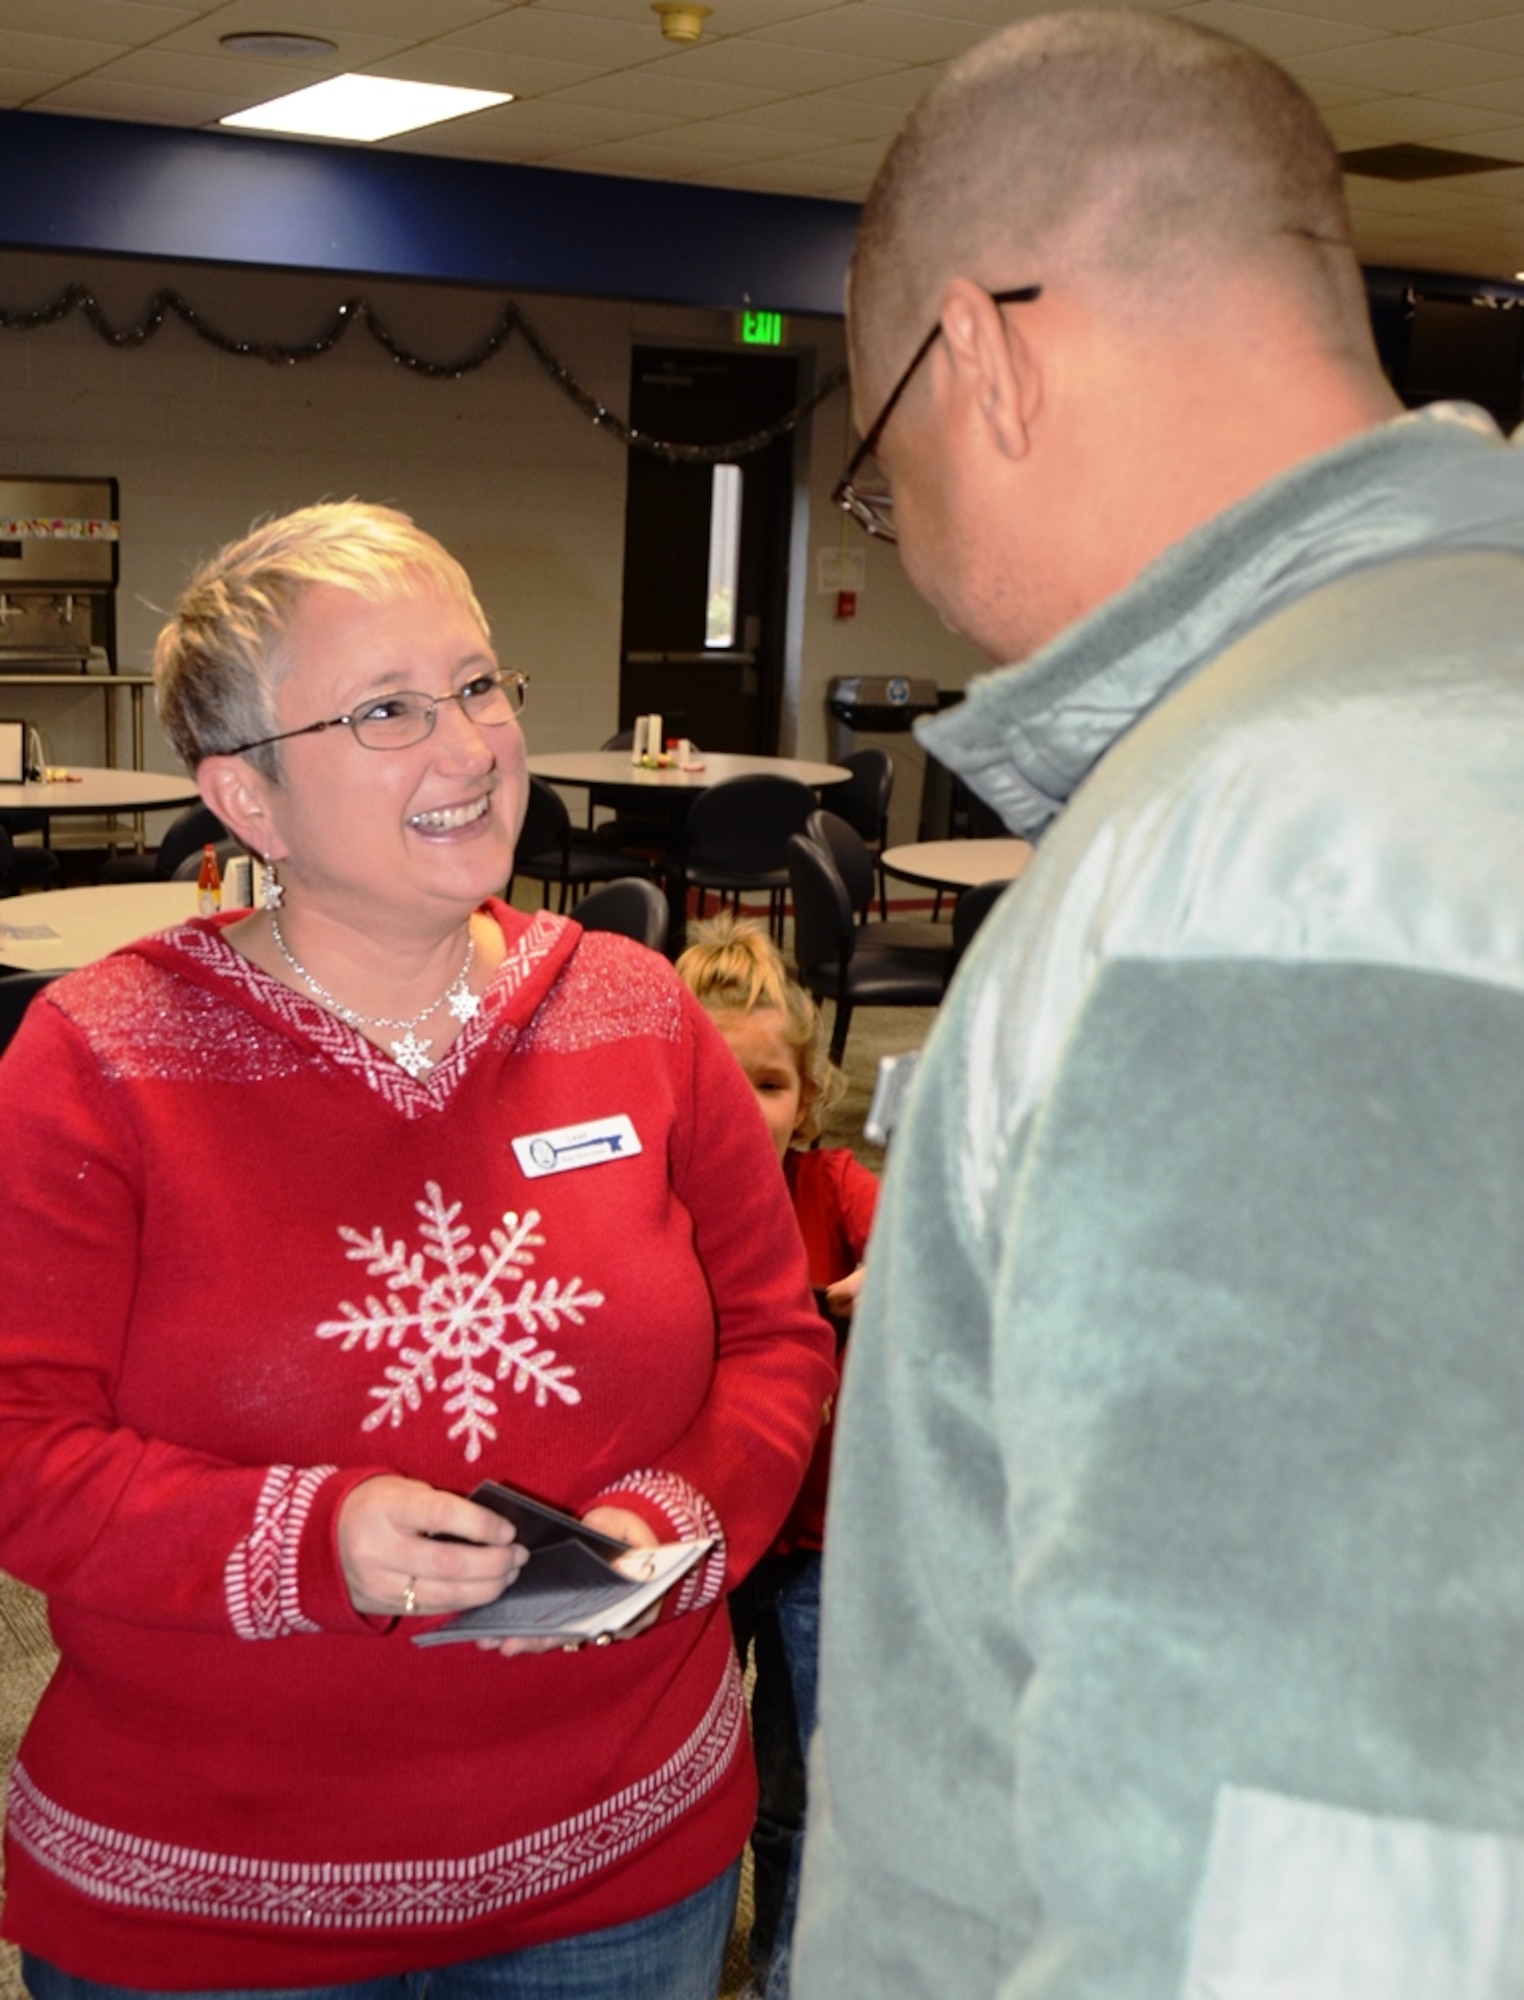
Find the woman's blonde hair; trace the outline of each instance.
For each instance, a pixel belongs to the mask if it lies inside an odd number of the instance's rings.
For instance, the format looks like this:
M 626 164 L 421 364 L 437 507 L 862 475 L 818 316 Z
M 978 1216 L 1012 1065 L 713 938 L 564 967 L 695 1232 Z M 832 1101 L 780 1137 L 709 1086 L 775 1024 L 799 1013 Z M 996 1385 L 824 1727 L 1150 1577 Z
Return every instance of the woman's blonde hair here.
M 830 1114 L 846 1092 L 846 1079 L 827 1057 L 822 1017 L 812 997 L 789 975 L 777 949 L 759 924 L 722 911 L 718 917 L 689 926 L 689 944 L 676 963 L 676 970 L 706 1010 L 715 1017 L 748 1015 L 760 1011 L 777 1012 L 783 1019 L 783 1040 L 795 1053 L 801 1084 L 800 1106 L 792 1140 L 807 1143 L 819 1137 Z
M 273 688 L 286 664 L 284 640 L 306 592 L 319 584 L 337 585 L 374 601 L 431 588 L 460 603 L 489 638 L 487 622 L 463 567 L 435 540 L 397 509 L 353 501 L 318 504 L 261 524 L 203 564 L 191 578 L 157 641 L 154 666 L 160 720 L 172 744 L 192 771 L 206 757 L 274 733 Z M 275 783 L 282 779 L 278 745 L 248 752 L 250 761 Z

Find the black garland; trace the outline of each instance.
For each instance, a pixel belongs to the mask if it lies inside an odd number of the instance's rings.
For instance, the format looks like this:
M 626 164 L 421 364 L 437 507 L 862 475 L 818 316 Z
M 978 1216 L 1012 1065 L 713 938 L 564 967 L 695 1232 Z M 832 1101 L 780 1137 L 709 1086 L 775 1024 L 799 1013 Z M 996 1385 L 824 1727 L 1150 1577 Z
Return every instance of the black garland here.
M 109 346 L 121 349 L 140 347 L 173 315 L 199 337 L 228 355 L 261 359 L 273 365 L 291 365 L 316 359 L 332 351 L 353 325 L 361 324 L 398 365 L 429 380 L 458 379 L 491 361 L 517 332 L 550 378 L 595 426 L 604 429 L 628 448 L 673 462 L 716 463 L 751 455 L 789 434 L 848 378 L 845 366 L 831 371 L 811 397 L 767 427 L 725 444 L 703 445 L 664 441 L 632 428 L 589 393 L 550 352 L 518 305 L 508 301 L 487 337 L 469 353 L 451 361 L 431 361 L 403 347 L 364 297 L 342 300 L 323 332 L 295 346 L 235 339 L 212 326 L 177 290 L 157 290 L 138 324 L 115 327 L 90 289 L 74 282 L 47 304 L 26 312 L 0 308 L 0 331 L 31 331 L 58 323 L 77 310 Z

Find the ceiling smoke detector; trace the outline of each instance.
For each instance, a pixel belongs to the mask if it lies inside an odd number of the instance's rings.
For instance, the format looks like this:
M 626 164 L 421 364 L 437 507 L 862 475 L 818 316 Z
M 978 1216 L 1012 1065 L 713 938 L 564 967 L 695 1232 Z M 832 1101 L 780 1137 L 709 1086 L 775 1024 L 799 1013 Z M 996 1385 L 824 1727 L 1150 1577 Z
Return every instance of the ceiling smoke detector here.
M 336 54 L 337 45 L 327 38 L 297 33 L 257 31 L 240 31 L 219 37 L 219 45 L 231 53 L 274 58 L 321 58 Z
M 665 39 L 684 45 L 693 45 L 701 39 L 704 23 L 713 10 L 703 4 L 691 4 L 689 0 L 653 0 L 653 9 L 660 17 L 662 34 Z

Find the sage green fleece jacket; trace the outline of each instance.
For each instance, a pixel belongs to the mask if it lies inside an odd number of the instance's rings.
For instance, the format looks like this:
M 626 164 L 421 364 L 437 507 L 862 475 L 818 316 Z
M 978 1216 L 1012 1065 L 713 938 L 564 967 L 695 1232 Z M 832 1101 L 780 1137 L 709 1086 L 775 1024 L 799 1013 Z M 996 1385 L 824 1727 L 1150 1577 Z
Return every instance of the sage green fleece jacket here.
M 890 1159 L 840 1416 L 826 1545 L 822 1699 L 793 1995 L 808 2000 L 1518 2000 L 1524 1966 L 1524 454 L 1455 409 L 1389 424 L 1303 466 L 1196 534 L 1031 662 L 987 676 L 924 740 L 1041 847 L 985 925 L 941 1010 Z

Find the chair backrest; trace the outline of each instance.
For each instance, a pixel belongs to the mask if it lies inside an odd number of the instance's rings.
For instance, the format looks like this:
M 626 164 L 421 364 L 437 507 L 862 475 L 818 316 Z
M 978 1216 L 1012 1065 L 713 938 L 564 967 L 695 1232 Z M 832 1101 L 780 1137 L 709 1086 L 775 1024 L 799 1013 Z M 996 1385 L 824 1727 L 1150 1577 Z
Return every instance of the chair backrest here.
M 584 929 L 607 931 L 629 937 L 656 951 L 663 948 L 670 918 L 665 894 L 652 880 L 636 877 L 620 877 L 588 893 L 572 908 L 571 915 Z
M 62 975 L 60 971 L 17 971 L 0 976 L 0 1054 L 7 1048 L 20 1026 L 29 1005 L 41 988 Z
M 804 834 L 795 834 L 787 841 L 787 862 L 794 913 L 794 954 L 802 979 L 814 991 L 836 992 L 855 951 L 855 925 L 848 893 L 828 852 Z
M 962 891 L 955 905 L 952 920 L 951 967 L 955 968 L 978 929 L 1010 883 L 1004 879 L 980 884 Z
M 158 849 L 154 865 L 154 877 L 160 880 L 181 879 L 181 865 L 190 855 L 199 858 L 207 842 L 216 844 L 228 838 L 228 830 L 214 812 L 202 802 L 179 813 L 166 830 Z
M 18 848 L 13 841 L 10 827 L 0 824 L 0 897 L 10 897 L 19 894 L 24 886 L 52 888 L 62 887 L 62 870 L 57 857 L 51 849 L 28 844 Z
M 894 781 L 894 760 L 889 752 L 877 746 L 866 746 L 841 757 L 838 762 L 853 773 L 851 781 L 832 788 L 828 795 L 830 809 L 846 821 L 866 841 L 882 846 L 887 840 L 888 816 Z
M 570 817 L 564 802 L 549 784 L 537 777 L 530 776 L 525 818 L 515 848 L 515 865 L 520 866 L 532 861 L 565 868 L 570 839 Z
M 783 869 L 789 836 L 802 835 L 817 801 L 811 788 L 794 779 L 762 772 L 729 779 L 706 790 L 693 801 L 686 823 L 685 850 L 689 866 L 737 872 Z
M 875 890 L 875 866 L 873 854 L 863 838 L 851 824 L 832 810 L 820 808 L 811 813 L 806 829 L 809 838 L 829 853 L 844 884 L 857 922 L 863 922 L 871 906 Z

